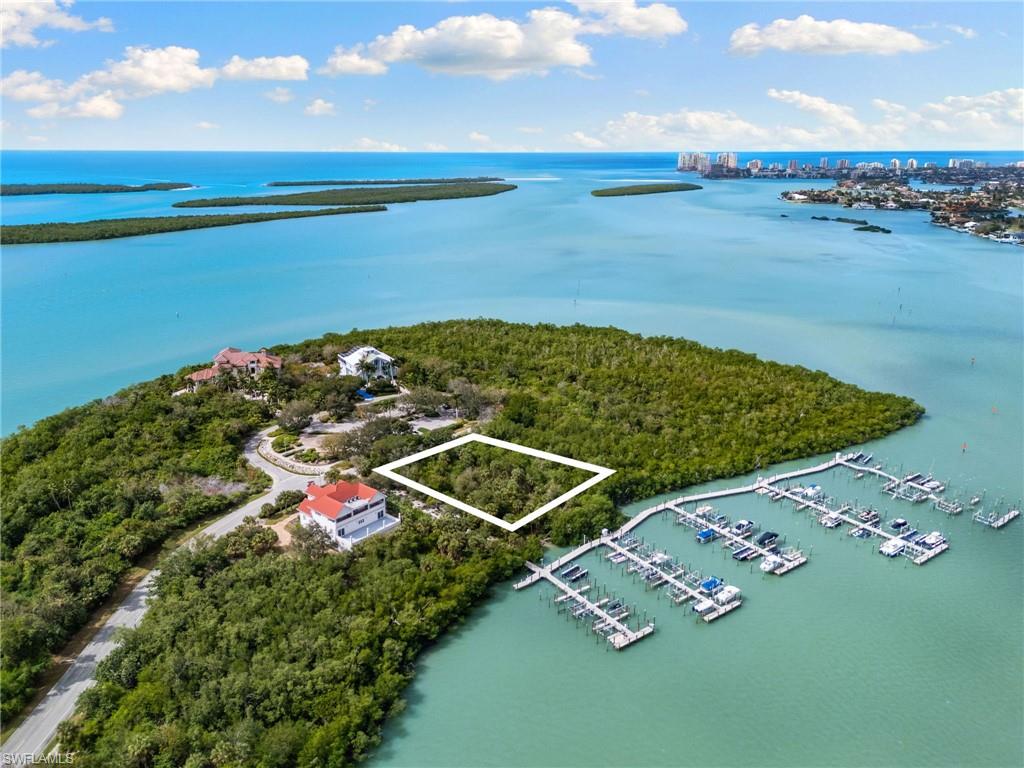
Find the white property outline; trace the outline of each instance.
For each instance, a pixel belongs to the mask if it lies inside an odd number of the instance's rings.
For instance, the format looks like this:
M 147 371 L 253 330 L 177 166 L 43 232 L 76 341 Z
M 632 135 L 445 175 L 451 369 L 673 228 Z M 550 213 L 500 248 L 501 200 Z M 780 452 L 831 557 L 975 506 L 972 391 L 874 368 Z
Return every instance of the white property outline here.
M 371 471 L 507 530 L 513 532 L 611 476 L 615 470 L 483 435 L 472 433 L 381 466 Z M 594 476 L 523 517 L 510 523 L 395 472 L 399 468 L 471 442 L 477 442 L 592 472 Z

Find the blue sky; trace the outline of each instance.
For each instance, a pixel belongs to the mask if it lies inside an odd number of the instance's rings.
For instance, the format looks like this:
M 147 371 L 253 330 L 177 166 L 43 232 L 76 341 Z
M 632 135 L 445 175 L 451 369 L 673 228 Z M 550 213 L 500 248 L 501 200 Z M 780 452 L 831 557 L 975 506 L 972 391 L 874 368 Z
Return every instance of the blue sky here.
M 3 144 L 4 148 L 492 151 L 696 149 L 729 146 L 738 149 L 1016 149 L 1022 147 L 1022 5 L 1018 3 L 669 3 L 578 1 L 574 3 L 356 3 L 58 2 L 5 2 L 3 13 Z

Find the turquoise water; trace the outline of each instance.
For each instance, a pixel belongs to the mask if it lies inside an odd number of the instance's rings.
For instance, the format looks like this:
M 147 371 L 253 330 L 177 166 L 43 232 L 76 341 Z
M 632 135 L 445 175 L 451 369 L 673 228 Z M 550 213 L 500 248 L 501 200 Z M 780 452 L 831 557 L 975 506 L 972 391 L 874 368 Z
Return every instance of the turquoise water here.
M 226 344 L 252 348 L 337 330 L 463 316 L 614 325 L 649 334 L 672 334 L 820 369 L 863 386 L 911 395 L 929 410 L 923 422 L 872 446 L 891 465 L 932 472 L 959 487 L 1015 500 L 1024 495 L 1024 251 L 932 227 L 923 213 L 867 211 L 864 218 L 893 230 L 891 236 L 856 232 L 846 225 L 809 220 L 811 215 L 841 215 L 839 208 L 793 206 L 776 198 L 787 182 L 708 182 L 702 192 L 596 200 L 589 189 L 631 180 L 677 179 L 671 155 L 514 155 L 392 156 L 164 153 L 4 153 L 3 172 L 8 181 L 192 181 L 206 187 L 195 191 L 113 196 L 57 196 L 3 200 L 5 223 L 167 213 L 171 202 L 191 196 L 257 191 L 270 179 L 494 174 L 518 180 L 519 190 L 493 198 L 394 206 L 385 214 L 293 221 L 93 243 L 11 247 L 3 253 L 3 430 L 189 362 L 201 361 Z M 741 610 L 705 627 L 595 560 L 592 568 L 609 588 L 628 593 L 659 620 L 657 634 L 620 654 L 610 653 L 549 608 L 543 586 L 518 595 L 505 588 L 424 659 L 405 714 L 389 727 L 375 766 L 870 765 L 1022 765 L 1024 523 L 997 532 L 920 507 L 882 506 L 948 533 L 952 550 L 920 569 L 880 557 L 869 547 L 783 507 L 750 497 L 722 503 L 723 511 L 752 518 L 814 549 L 811 564 L 779 580 L 724 559 L 667 521 L 652 520 L 639 529 L 648 540 L 739 585 L 748 599 Z M 839 497 L 875 498 L 875 484 L 840 474 L 819 480 Z

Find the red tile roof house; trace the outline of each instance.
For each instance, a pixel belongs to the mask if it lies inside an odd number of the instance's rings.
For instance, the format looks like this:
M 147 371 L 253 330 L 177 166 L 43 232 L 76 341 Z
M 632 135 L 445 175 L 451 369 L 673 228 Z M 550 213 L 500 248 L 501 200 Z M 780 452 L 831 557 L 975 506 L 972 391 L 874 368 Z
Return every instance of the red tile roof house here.
M 306 490 L 306 497 L 298 506 L 300 524 L 306 527 L 317 525 L 325 531 L 339 548 L 349 550 L 356 544 L 373 535 L 390 530 L 400 523 L 400 519 L 389 515 L 386 510 L 386 498 L 383 493 L 365 484 L 341 481 L 337 483 L 323 486 L 310 482 Z
M 215 355 L 211 366 L 188 375 L 187 389 L 193 391 L 200 385 L 212 380 L 222 373 L 237 373 L 246 372 L 251 376 L 257 376 L 267 370 L 279 370 L 282 365 L 282 358 L 268 353 L 265 347 L 256 352 L 246 352 L 234 347 L 226 347 Z

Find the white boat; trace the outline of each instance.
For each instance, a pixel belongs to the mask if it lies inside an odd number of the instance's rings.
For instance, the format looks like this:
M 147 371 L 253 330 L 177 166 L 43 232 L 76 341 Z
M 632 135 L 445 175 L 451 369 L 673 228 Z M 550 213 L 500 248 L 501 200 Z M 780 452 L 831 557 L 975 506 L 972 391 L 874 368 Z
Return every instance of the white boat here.
M 699 615 L 704 616 L 717 608 L 716 604 L 712 599 L 703 598 L 697 602 L 692 606 L 692 610 Z
M 744 537 L 748 535 L 752 532 L 754 524 L 751 520 L 740 519 L 730 530 L 730 533 L 734 536 Z
M 714 599 L 719 605 L 724 606 L 736 601 L 739 599 L 741 592 L 739 588 L 731 585 L 730 586 L 726 586 L 715 595 Z
M 780 558 L 775 556 L 769 556 L 762 560 L 760 567 L 761 571 L 767 573 L 771 573 L 784 565 L 784 561 Z
M 924 537 L 919 541 L 917 543 L 927 548 L 932 549 L 945 543 L 946 541 L 943 535 L 938 531 L 933 531 Z
M 906 542 L 901 539 L 891 539 L 882 543 L 879 548 L 880 553 L 888 557 L 895 557 L 901 554 L 904 550 L 906 546 Z

